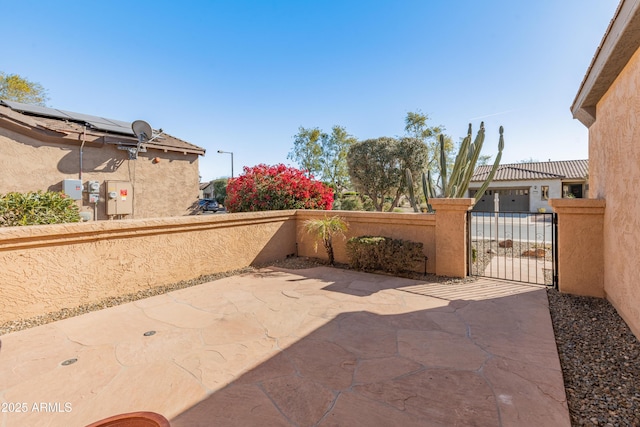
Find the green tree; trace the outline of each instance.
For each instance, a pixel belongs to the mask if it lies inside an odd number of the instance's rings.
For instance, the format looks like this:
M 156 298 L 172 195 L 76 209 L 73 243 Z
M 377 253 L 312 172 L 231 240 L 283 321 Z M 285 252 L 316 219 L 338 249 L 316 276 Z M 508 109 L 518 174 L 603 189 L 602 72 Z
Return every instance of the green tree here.
M 396 194 L 392 204 L 391 209 L 397 206 L 402 195 L 407 195 L 409 191 L 406 178 L 402 171 L 410 169 L 413 180 L 411 181 L 417 183 L 420 181 L 421 173 L 428 167 L 429 157 L 429 150 L 426 144 L 416 138 L 408 137 L 399 138 L 396 148 L 396 155 L 399 161 L 399 165 L 400 169 L 399 174 L 401 180 L 396 190 Z M 418 187 L 414 187 L 415 192 Z
M 393 191 L 398 185 L 400 181 L 398 174 L 399 164 L 395 147 L 397 141 L 393 138 L 382 137 L 357 142 L 350 147 L 347 158 L 350 178 L 356 189 L 363 194 L 370 197 L 377 211 L 382 211 L 385 199 L 391 197 Z
M 541 162 L 539 160 L 532 157 L 527 158 L 529 159 L 523 159 L 518 162 L 519 163 L 523 164 L 528 163 L 537 163 Z
M 448 169 L 452 168 L 455 160 L 453 156 L 454 148 L 454 144 L 452 138 L 444 133 L 445 127 L 441 125 L 433 126 L 428 126 L 429 117 L 420 111 L 415 112 L 408 112 L 405 118 L 405 130 L 406 134 L 421 141 L 426 145 L 428 152 L 427 168 L 433 176 L 438 176 L 440 172 L 439 167 L 439 163 L 441 146 L 439 142 L 439 136 L 443 134 L 445 142 L 445 157 L 447 160 Z
M 307 171 L 308 176 L 312 175 L 319 178 L 322 174 L 323 170 L 322 163 L 322 140 L 325 135 L 319 128 L 309 128 L 299 127 L 298 132 L 294 137 L 294 145 L 293 149 L 287 156 L 287 158 L 295 161 L 302 170 Z
M 321 178 L 326 182 L 331 183 L 338 193 L 350 186 L 349 177 L 349 173 L 347 161 L 348 148 L 358 140 L 348 133 L 344 127 L 337 126 L 333 126 L 331 134 L 323 134 L 321 146 L 322 152 L 321 156 L 322 174 Z
M 220 178 L 213 181 L 213 198 L 219 203 L 224 205 L 224 202 L 226 198 L 227 194 L 226 190 L 228 182 L 228 178 Z
M 478 157 L 477 166 L 487 165 L 491 162 L 492 156 L 493 155 L 482 155 L 482 154 Z
M 398 139 L 386 137 L 376 138 L 354 143 L 349 149 L 347 159 L 350 177 L 357 190 L 371 199 L 376 210 L 383 211 L 385 203 L 389 203 L 388 211 L 392 211 L 397 205 L 401 196 L 407 192 L 404 170 L 409 169 L 418 176 L 426 166 L 428 154 L 427 148 L 419 139 L 406 137 Z
M 16 74 L 7 74 L 3 72 L 0 72 L 0 99 L 19 102 L 27 104 L 32 104 L 45 106 L 48 99 L 47 93 L 43 86 L 38 83 L 30 81 Z
M 299 167 L 315 177 L 330 184 L 339 192 L 349 186 L 349 177 L 346 157 L 350 145 L 356 142 L 356 138 L 349 134 L 344 127 L 335 125 L 329 135 L 318 128 L 308 128 L 300 127 L 298 133 L 294 137 L 294 147 L 287 157 L 297 163 Z

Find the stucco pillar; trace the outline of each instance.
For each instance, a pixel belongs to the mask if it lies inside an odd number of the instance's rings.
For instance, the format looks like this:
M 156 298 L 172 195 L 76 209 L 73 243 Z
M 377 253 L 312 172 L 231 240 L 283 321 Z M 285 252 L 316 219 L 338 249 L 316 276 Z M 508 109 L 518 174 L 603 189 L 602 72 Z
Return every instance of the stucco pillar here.
M 463 277 L 467 276 L 468 253 L 467 248 L 467 228 L 466 213 L 473 205 L 474 199 L 470 198 L 462 198 L 456 199 L 446 198 L 434 199 L 428 200 L 436 212 L 435 242 L 436 258 L 435 275 L 455 277 Z
M 548 201 L 558 216 L 558 285 L 561 292 L 588 296 L 605 297 L 604 284 L 604 233 L 603 228 L 604 222 L 605 200 L 599 199 L 552 199 Z

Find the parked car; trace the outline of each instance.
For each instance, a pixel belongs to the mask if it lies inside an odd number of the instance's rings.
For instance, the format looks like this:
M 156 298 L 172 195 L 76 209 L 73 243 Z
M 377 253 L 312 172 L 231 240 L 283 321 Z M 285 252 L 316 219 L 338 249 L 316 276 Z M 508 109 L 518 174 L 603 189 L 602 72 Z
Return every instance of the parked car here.
M 216 212 L 221 209 L 219 205 L 215 199 L 200 199 L 199 204 L 200 208 L 205 212 Z

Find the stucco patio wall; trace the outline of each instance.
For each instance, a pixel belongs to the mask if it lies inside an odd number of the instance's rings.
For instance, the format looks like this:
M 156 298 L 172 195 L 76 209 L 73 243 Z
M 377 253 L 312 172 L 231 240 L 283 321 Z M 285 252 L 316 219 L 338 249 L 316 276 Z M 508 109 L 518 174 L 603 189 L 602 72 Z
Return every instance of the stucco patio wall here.
M 202 275 L 231 270 L 283 258 L 295 252 L 295 210 L 226 215 L 210 215 L 168 218 L 92 222 L 73 224 L 0 228 L 0 322 L 31 317 L 100 300 L 104 298 L 198 277 Z
M 605 297 L 604 280 L 603 222 L 605 207 L 605 200 L 589 199 L 551 199 L 550 203 L 558 217 L 558 287 L 561 292 L 584 296 Z
M 337 214 L 345 217 L 350 227 L 346 237 L 365 235 L 379 235 L 422 242 L 428 259 L 427 271 L 441 275 L 462 277 L 466 275 L 466 210 L 470 208 L 472 199 L 443 199 L 434 202 L 437 214 L 391 213 L 340 211 L 283 211 L 95 222 L 39 226 L 0 228 L 0 322 L 27 318 L 153 287 L 196 278 L 203 275 L 232 270 L 255 264 L 262 264 L 296 254 L 327 259 L 321 242 L 316 252 L 314 238 L 304 231 L 304 220 Z M 335 254 L 338 262 L 347 263 L 345 240 L 336 239 Z M 424 272 L 424 263 L 418 263 L 414 271 Z
M 365 235 L 382 236 L 419 242 L 423 243 L 423 253 L 428 257 L 427 264 L 427 271 L 435 274 L 435 227 L 436 219 L 434 214 L 410 213 L 393 213 L 350 211 L 297 211 L 297 241 L 298 255 L 318 258 L 327 260 L 327 255 L 321 241 L 316 241 L 305 229 L 305 220 L 320 219 L 326 216 L 337 215 L 345 219 L 349 227 L 344 237 L 335 237 L 333 241 L 334 253 L 336 262 L 345 264 L 349 262 L 346 250 L 346 243 L 349 238 Z M 413 267 L 416 272 L 424 272 L 424 262 Z
M 305 230 L 305 220 L 322 218 L 325 216 L 338 215 L 344 218 L 350 225 L 344 239 L 338 238 L 333 243 L 336 262 L 347 263 L 346 242 L 349 238 L 363 235 L 380 236 L 409 240 L 423 243 L 424 255 L 428 257 L 426 271 L 444 276 L 463 277 L 467 275 L 467 261 L 468 257 L 466 244 L 467 234 L 466 212 L 472 207 L 473 199 L 463 198 L 459 199 L 432 199 L 431 203 L 435 210 L 436 214 L 408 213 L 392 213 L 349 211 L 297 211 L 297 245 L 298 255 L 322 258 L 326 260 L 327 256 L 321 242 L 316 246 L 316 241 Z M 424 272 L 424 263 L 419 263 L 412 268 L 417 272 Z

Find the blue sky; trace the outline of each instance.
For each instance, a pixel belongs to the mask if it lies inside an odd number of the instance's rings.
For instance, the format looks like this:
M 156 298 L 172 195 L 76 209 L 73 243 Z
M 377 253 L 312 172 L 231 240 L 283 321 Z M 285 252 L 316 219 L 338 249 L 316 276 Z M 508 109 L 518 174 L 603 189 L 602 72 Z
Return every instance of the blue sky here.
M 505 126 L 504 164 L 524 159 L 561 160 L 588 158 L 588 132 L 568 111 L 591 60 L 617 7 L 618 0 L 470 0 L 268 1 L 231 0 L 221 1 L 16 1 L 0 0 L 3 19 L 0 70 L 36 81 L 48 89 L 50 107 L 128 121 L 141 119 L 175 136 L 208 149 L 200 164 L 202 180 L 230 175 L 230 156 L 218 154 L 216 150 L 233 151 L 236 176 L 245 165 L 287 163 L 298 127 L 319 127 L 326 131 L 339 124 L 358 139 L 403 135 L 406 112 L 419 110 L 428 115 L 432 125 L 443 125 L 456 142 L 465 134 L 469 122 L 476 128 L 483 119 L 488 132 L 483 154 L 496 154 L 499 125 Z

